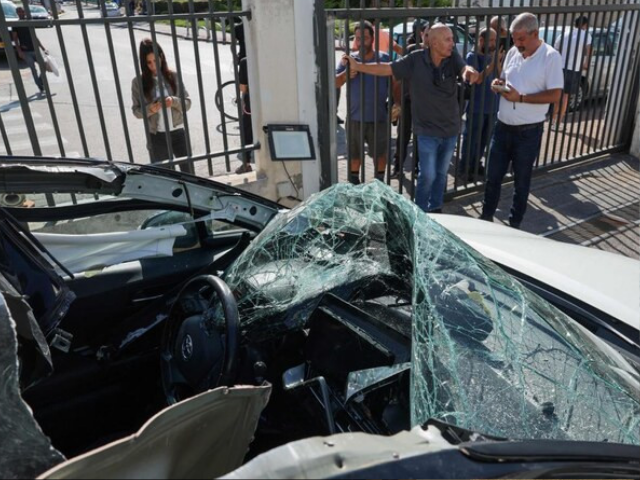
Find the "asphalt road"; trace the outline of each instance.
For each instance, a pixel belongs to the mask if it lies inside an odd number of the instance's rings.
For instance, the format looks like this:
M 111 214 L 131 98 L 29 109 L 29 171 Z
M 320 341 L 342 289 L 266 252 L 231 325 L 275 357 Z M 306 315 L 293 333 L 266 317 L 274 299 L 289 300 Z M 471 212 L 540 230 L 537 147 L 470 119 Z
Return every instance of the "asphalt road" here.
M 103 111 L 111 160 L 129 161 L 129 151 L 124 130 L 129 131 L 132 156 L 136 164 L 149 162 L 143 123 L 131 114 L 131 82 L 135 75 L 134 62 L 129 32 L 125 25 L 113 25 L 111 31 L 119 85 L 121 86 L 126 125 L 123 125 L 117 93 L 115 71 L 112 65 L 104 26 L 90 24 L 86 30 L 97 81 L 98 97 L 94 92 L 82 30 L 79 26 L 62 26 L 63 37 L 72 72 L 62 70 L 60 76 L 47 75 L 56 116 L 60 126 L 64 152 L 60 152 L 47 99 L 39 95 L 28 67 L 22 62 L 20 71 L 29 99 L 29 104 L 36 126 L 43 155 L 85 156 L 70 92 L 69 77 L 73 81 L 79 102 L 81 118 L 88 144 L 89 156 L 108 159 L 107 148 L 99 118 L 97 104 Z M 215 105 L 214 97 L 218 86 L 216 79 L 213 43 L 204 41 L 204 30 L 198 42 L 181 38 L 177 41 L 183 79 L 193 101 L 189 114 L 190 138 L 194 156 L 207 152 L 205 138 L 208 131 L 210 145 L 209 151 L 216 152 L 225 150 L 221 116 Z M 13 79 L 5 58 L 0 60 L 0 114 L 10 139 L 12 154 L 33 154 Z M 38 38 L 63 67 L 61 48 L 56 29 L 37 29 Z M 219 53 L 222 83 L 233 79 L 233 61 L 230 46 L 219 44 Z M 165 51 L 170 66 L 175 69 L 176 61 L 172 38 L 166 35 L 158 35 L 158 41 Z M 229 148 L 238 148 L 240 143 L 238 123 L 227 120 L 226 124 Z M 140 40 L 151 35 L 147 31 L 135 29 L 134 34 L 136 52 Z M 199 89 L 196 63 L 195 42 L 199 49 L 202 90 Z M 214 160 L 214 174 L 225 173 L 224 158 Z M 78 18 L 75 6 L 69 5 L 63 18 Z M 84 17 L 99 17 L 99 10 L 89 6 Z M 209 171 L 205 163 L 198 167 L 198 173 L 207 175 Z M 4 142 L 0 142 L 0 154 L 6 154 Z M 234 168 L 240 163 L 233 157 L 230 164 Z M 180 28 L 177 33 L 184 35 L 186 29 Z M 202 97 L 204 101 L 204 115 L 200 102 Z M 140 23 L 136 28 L 145 28 L 146 24 Z M 159 30 L 167 30 L 167 26 L 158 26 Z M 208 122 L 205 130 L 204 117 Z

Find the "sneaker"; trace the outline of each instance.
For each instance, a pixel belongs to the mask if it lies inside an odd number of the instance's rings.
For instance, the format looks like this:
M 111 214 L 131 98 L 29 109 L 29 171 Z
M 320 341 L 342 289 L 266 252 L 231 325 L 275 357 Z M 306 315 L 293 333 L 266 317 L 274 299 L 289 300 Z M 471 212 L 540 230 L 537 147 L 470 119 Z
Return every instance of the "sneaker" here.
M 235 173 L 238 174 L 242 174 L 252 172 L 252 168 L 250 164 L 243 164 L 235 170 Z

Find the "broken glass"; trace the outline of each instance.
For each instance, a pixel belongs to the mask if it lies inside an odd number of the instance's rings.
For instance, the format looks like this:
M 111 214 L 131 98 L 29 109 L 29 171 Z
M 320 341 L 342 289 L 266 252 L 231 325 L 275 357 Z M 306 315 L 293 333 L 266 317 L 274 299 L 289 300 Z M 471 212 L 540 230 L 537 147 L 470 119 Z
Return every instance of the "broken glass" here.
M 526 288 L 382 183 L 375 182 L 361 186 L 340 184 L 318 194 L 294 210 L 278 215 L 229 269 L 225 279 L 238 299 L 244 335 L 257 339 L 272 337 L 289 330 L 303 328 L 326 292 L 352 302 L 371 300 L 371 296 L 397 297 L 397 304 L 410 303 L 412 310 L 412 425 L 421 425 L 433 417 L 477 432 L 516 439 L 566 439 L 640 444 L 640 391 L 638 374 L 617 352 Z

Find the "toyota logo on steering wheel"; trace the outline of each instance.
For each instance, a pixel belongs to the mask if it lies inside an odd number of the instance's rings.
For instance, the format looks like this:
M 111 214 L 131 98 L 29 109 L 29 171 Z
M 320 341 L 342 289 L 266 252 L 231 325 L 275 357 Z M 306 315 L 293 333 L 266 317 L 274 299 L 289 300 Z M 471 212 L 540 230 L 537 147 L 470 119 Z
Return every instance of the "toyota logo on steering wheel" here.
M 184 361 L 186 361 L 190 360 L 193 355 L 193 341 L 191 336 L 187 335 L 184 340 L 182 346 L 182 356 Z

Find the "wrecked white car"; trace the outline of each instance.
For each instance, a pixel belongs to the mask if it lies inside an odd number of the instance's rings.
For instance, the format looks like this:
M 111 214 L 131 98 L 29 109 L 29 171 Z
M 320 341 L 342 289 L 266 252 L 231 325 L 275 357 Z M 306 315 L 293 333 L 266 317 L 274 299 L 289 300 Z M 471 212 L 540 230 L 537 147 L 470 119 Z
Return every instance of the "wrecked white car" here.
M 6 477 L 81 478 L 208 478 L 228 474 L 232 477 L 493 477 L 510 475 L 613 474 L 621 478 L 637 477 L 640 439 L 640 351 L 634 314 L 638 285 L 616 289 L 624 294 L 599 295 L 597 269 L 614 268 L 621 282 L 637 280 L 639 262 L 546 241 L 547 262 L 566 248 L 590 261 L 580 288 L 558 261 L 556 281 L 546 279 L 553 266 L 525 269 L 504 252 L 497 256 L 509 273 L 379 182 L 362 186 L 338 185 L 287 211 L 268 201 L 210 181 L 157 168 L 90 161 L 14 159 L 0 163 L 0 197 L 7 207 L 0 209 L 0 476 Z M 506 228 L 468 220 L 494 231 L 483 245 L 478 236 L 468 241 L 491 256 L 491 243 L 511 234 Z M 519 233 L 510 243 L 524 245 L 534 237 Z M 438 220 L 454 229 L 456 221 L 443 216 Z

